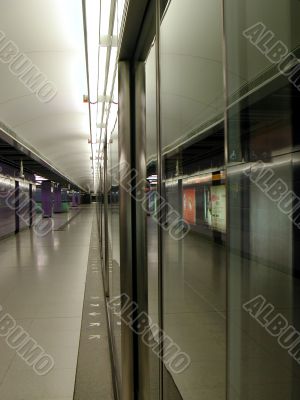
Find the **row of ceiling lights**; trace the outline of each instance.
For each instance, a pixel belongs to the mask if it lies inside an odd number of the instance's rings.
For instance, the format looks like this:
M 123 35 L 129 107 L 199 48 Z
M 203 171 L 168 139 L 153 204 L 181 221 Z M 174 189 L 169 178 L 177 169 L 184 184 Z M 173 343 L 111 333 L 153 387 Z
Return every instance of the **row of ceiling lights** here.
M 87 69 L 88 75 L 88 87 L 89 95 L 84 97 L 84 101 L 89 104 L 90 126 L 90 135 L 89 142 L 91 146 L 92 157 L 91 158 L 92 164 L 91 168 L 95 187 L 96 173 L 96 169 L 95 162 L 101 163 L 103 159 L 101 155 L 105 141 L 114 128 L 116 122 L 118 109 L 117 102 L 117 73 L 118 41 L 126 0 L 84 0 L 84 6 L 86 33 Z

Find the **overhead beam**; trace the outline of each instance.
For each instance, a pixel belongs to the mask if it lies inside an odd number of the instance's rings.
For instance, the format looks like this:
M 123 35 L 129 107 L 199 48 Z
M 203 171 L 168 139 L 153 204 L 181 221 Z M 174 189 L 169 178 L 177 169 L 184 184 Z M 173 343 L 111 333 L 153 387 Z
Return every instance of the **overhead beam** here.
M 22 143 L 21 139 L 17 137 L 17 135 L 2 123 L 0 123 L 0 158 L 4 162 L 19 168 L 19 161 L 23 160 L 26 165 L 27 160 L 32 162 L 32 166 L 29 170 L 27 167 L 27 172 L 44 175 L 45 177 L 58 182 L 72 185 L 72 187 L 77 188 L 83 191 L 87 191 L 64 174 L 59 171 L 34 150 L 30 148 L 28 144 Z

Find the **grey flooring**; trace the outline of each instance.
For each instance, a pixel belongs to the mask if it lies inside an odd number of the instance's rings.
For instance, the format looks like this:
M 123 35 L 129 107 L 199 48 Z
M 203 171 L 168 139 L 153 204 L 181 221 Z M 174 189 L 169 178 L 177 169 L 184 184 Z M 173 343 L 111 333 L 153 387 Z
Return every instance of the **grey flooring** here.
M 90 243 L 92 223 L 94 212 L 91 208 L 85 208 L 78 216 L 71 221 L 64 231 L 53 231 L 43 237 L 39 237 L 30 230 L 26 230 L 16 235 L 0 241 L 0 303 L 3 308 L 1 315 L 8 313 L 29 333 L 44 350 L 54 358 L 55 364 L 53 369 L 45 376 L 39 376 L 15 352 L 8 347 L 3 337 L 0 338 L 0 399 L 7 400 L 71 400 L 73 396 L 85 283 Z M 67 216 L 61 215 L 57 226 Z

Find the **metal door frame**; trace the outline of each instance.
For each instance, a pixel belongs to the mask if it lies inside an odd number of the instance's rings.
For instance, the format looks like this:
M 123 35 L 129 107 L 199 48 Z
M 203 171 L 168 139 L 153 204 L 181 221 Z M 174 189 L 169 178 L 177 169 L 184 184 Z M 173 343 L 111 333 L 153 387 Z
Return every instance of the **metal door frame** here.
M 145 148 L 146 142 L 145 73 L 145 62 L 153 42 L 156 37 L 156 67 L 157 85 L 156 89 L 158 161 L 159 191 L 161 187 L 162 178 L 161 169 L 160 116 L 159 31 L 161 18 L 170 0 L 140 0 L 129 2 L 123 33 L 119 57 L 119 124 L 118 128 L 119 134 L 120 196 L 120 258 L 121 294 L 126 294 L 133 303 L 121 311 L 122 321 L 127 320 L 133 321 L 133 326 L 137 323 L 136 319 L 140 313 L 144 312 L 148 313 L 148 283 L 147 260 L 146 225 L 146 213 L 143 209 L 142 204 L 134 199 L 145 189 L 146 175 L 146 165 Z M 148 355 L 149 350 L 138 335 L 134 333 L 130 326 L 122 322 L 122 383 L 120 392 L 122 400 L 148 400 L 150 396 Z M 159 319 L 161 326 L 163 321 L 162 308 L 163 291 L 162 278 L 162 235 L 159 234 L 159 298 L 160 302 Z M 162 388 L 163 362 L 160 361 L 160 397 L 162 400 Z M 124 174 L 124 163 L 129 167 L 130 173 Z M 134 310 L 134 304 L 138 304 L 138 310 Z

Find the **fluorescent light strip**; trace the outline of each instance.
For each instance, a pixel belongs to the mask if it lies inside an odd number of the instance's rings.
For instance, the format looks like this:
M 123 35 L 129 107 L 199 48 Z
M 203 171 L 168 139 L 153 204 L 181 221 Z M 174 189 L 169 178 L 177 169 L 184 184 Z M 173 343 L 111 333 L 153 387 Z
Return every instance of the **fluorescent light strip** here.
M 95 105 L 92 105 L 91 108 L 91 127 L 92 141 L 94 144 L 97 140 L 97 109 Z
M 112 50 L 111 51 L 110 62 L 108 74 L 107 88 L 107 92 L 109 95 L 112 91 L 113 87 L 112 88 L 116 63 L 117 59 L 117 55 L 118 49 L 114 47 L 110 49 Z
M 115 125 L 116 120 L 118 115 L 118 106 L 113 104 L 112 103 L 110 110 L 107 126 L 108 134 L 109 137 L 112 132 L 113 132 Z
M 113 79 L 117 55 L 117 49 L 112 42 L 107 47 L 105 70 L 103 82 L 103 87 L 101 83 L 102 94 L 99 90 L 98 95 L 110 95 L 112 91 L 112 81 Z M 105 37 L 106 35 L 111 38 L 114 36 L 114 27 L 116 24 L 117 8 L 117 4 L 116 0 L 101 0 L 103 5 L 103 1 L 107 1 L 105 4 L 107 7 L 104 11 L 108 20 L 104 25 L 100 25 L 100 29 L 101 37 Z M 107 126 L 108 118 L 109 120 L 110 105 L 102 104 L 102 111 L 100 111 L 98 117 L 98 121 Z M 101 135 L 101 141 L 105 137 L 106 129 L 103 129 L 104 136 Z M 112 15 L 112 9 L 114 9 L 114 15 Z M 108 4 L 110 6 L 108 11 Z M 109 64 L 106 62 L 109 61 Z M 109 41 L 106 42 L 109 43 Z
M 113 28 L 113 36 L 117 37 L 118 40 L 118 0 L 117 1 L 117 3 L 115 9 L 114 25 Z
M 88 66 L 89 80 L 88 84 L 89 86 L 89 101 L 92 103 L 96 103 L 98 99 L 98 92 L 97 88 L 98 80 L 98 65 L 99 59 L 98 55 L 99 47 L 100 4 L 99 0 L 86 0 L 85 3 L 86 20 L 87 40 Z M 97 120 L 97 104 L 89 104 L 90 110 L 91 138 L 93 143 L 97 143 L 97 130 L 96 126 Z M 94 162 L 92 161 L 92 168 L 94 191 L 95 189 L 95 173 Z M 95 153 L 95 148 L 92 144 L 92 159 L 93 160 Z
M 97 92 L 98 70 L 98 55 L 99 35 L 100 9 L 100 5 L 98 0 L 88 0 L 85 2 L 86 6 L 86 11 L 87 33 L 87 38 L 88 56 L 89 80 L 90 102 L 97 102 Z
M 123 18 L 124 13 L 125 5 L 126 0 L 118 0 L 118 37 L 119 35 L 121 30 Z
M 102 96 L 106 94 L 105 92 L 104 94 L 104 89 L 106 74 L 106 69 L 107 51 L 107 47 L 100 47 L 99 58 L 99 81 L 98 92 L 98 96 Z
M 111 4 L 111 0 L 101 0 L 101 17 L 100 30 L 101 36 L 104 35 L 108 35 L 109 33 L 109 24 L 110 18 Z

